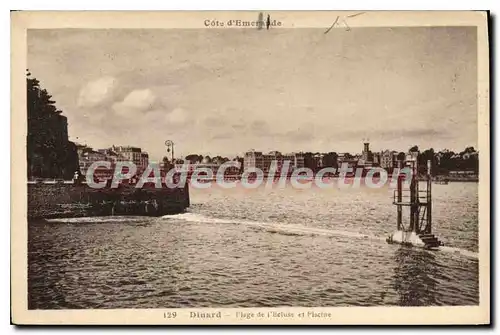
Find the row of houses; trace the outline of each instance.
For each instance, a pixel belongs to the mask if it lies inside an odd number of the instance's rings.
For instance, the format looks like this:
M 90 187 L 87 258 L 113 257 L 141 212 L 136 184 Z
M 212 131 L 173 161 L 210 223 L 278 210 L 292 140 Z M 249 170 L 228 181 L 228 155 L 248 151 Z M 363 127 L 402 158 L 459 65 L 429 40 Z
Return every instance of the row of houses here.
M 290 170 L 307 167 L 309 168 L 338 167 L 345 163 L 350 167 L 354 168 L 359 167 L 366 167 L 379 166 L 385 169 L 392 169 L 398 166 L 399 153 L 395 151 L 386 150 L 379 152 L 374 152 L 370 151 L 369 143 L 365 142 L 361 154 L 356 155 L 352 155 L 348 153 L 340 153 L 333 156 L 332 153 L 327 154 L 317 153 L 306 158 L 306 154 L 302 152 L 282 154 L 276 151 L 272 151 L 267 154 L 259 151 L 251 150 L 244 154 L 244 158 L 243 169 L 246 170 L 255 168 L 259 168 L 265 173 L 269 172 L 271 162 L 276 161 L 279 167 L 284 161 L 288 161 L 290 165 Z
M 305 164 L 304 153 L 293 153 L 283 154 L 277 151 L 272 151 L 265 155 L 263 152 L 252 150 L 245 153 L 243 163 L 243 171 L 247 170 L 257 168 L 261 170 L 266 174 L 268 173 L 272 162 L 275 161 L 279 167 L 286 161 L 288 161 L 290 165 L 290 169 L 304 168 Z
M 355 169 L 359 167 L 365 168 L 380 167 L 390 171 L 399 166 L 401 160 L 405 160 L 405 154 L 391 150 L 385 150 L 373 153 L 370 149 L 370 143 L 364 142 L 361 154 L 352 155 L 348 153 L 330 153 L 324 154 L 318 153 L 314 154 L 301 152 L 289 153 L 283 153 L 276 151 L 265 153 L 253 150 L 244 153 L 242 168 L 232 167 L 226 170 L 227 175 L 238 175 L 242 172 L 257 168 L 268 174 L 270 170 L 272 162 L 276 162 L 278 172 L 286 161 L 288 162 L 290 174 L 295 169 L 307 167 L 316 171 L 325 167 L 339 167 L 346 162 L 350 168 Z M 107 179 L 111 177 L 116 163 L 122 161 L 133 162 L 137 168 L 137 174 L 142 174 L 149 164 L 149 155 L 138 147 L 128 146 L 113 146 L 109 148 L 96 150 L 84 145 L 77 145 L 77 149 L 81 174 L 86 175 L 88 168 L 96 161 L 110 161 L 111 169 L 101 168 L 95 172 L 96 179 Z M 213 159 L 207 156 L 200 161 L 189 163 L 190 159 L 185 159 L 188 164 L 184 164 L 184 160 L 175 160 L 174 164 L 164 162 L 160 167 L 164 172 L 174 166 L 179 170 L 187 168 L 189 173 L 202 169 L 209 170 L 215 175 L 221 166 L 228 159 L 217 156 Z M 466 152 L 463 156 L 467 154 L 471 156 L 478 153 Z M 439 162 L 441 152 L 436 155 Z
M 111 163 L 111 168 L 99 167 L 94 173 L 94 177 L 99 180 L 108 179 L 112 177 L 116 163 L 121 162 L 132 162 L 137 168 L 137 174 L 142 174 L 149 164 L 149 156 L 147 152 L 143 152 L 140 147 L 126 146 L 113 146 L 109 148 L 101 149 L 96 150 L 86 145 L 77 144 L 77 150 L 79 161 L 79 167 L 81 175 L 86 175 L 89 168 L 93 163 L 101 161 L 107 161 Z

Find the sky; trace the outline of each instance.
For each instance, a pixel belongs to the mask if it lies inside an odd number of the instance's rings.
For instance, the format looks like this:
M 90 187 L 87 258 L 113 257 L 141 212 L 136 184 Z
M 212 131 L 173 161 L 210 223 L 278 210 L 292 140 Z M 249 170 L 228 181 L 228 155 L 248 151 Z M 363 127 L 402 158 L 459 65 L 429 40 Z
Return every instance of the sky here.
M 28 68 L 47 90 L 68 119 L 70 140 L 97 148 L 104 148 L 113 145 L 133 145 L 149 152 L 151 159 L 158 160 L 166 154 L 165 139 L 174 141 L 176 157 L 193 153 L 234 157 L 252 149 L 259 151 L 361 152 L 363 139 L 369 139 L 373 152 L 388 149 L 406 151 L 412 146 L 460 151 L 467 146 L 477 147 L 477 46 L 475 27 L 398 27 L 394 28 L 371 28 L 333 29 L 325 35 L 324 29 L 175 29 L 29 29 L 28 34 Z

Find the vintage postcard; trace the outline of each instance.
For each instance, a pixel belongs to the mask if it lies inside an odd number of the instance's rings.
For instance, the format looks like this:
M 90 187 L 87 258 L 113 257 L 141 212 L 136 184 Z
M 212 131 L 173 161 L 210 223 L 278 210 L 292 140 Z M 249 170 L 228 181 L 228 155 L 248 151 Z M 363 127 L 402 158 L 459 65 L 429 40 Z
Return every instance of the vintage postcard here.
M 242 325 L 490 324 L 490 154 L 488 13 L 479 11 L 445 12 L 307 11 L 264 11 L 144 12 L 15 12 L 11 13 L 12 40 L 12 191 L 11 252 L 12 320 L 13 324 Z

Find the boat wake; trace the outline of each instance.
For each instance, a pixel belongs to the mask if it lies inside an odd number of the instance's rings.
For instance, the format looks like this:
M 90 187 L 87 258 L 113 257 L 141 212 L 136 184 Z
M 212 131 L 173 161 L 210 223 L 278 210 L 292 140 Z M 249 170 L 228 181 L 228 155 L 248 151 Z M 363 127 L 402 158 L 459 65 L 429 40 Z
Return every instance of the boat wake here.
M 172 221 L 176 220 L 191 223 L 201 223 L 224 224 L 243 225 L 256 230 L 292 236 L 324 236 L 328 237 L 341 236 L 371 241 L 386 242 L 386 236 L 380 236 L 370 235 L 344 230 L 338 230 L 310 227 L 299 225 L 270 222 L 264 222 L 244 220 L 219 218 L 211 217 L 195 213 L 181 213 L 183 214 L 167 215 L 163 216 L 162 219 Z M 469 258 L 478 259 L 478 253 L 464 249 L 446 246 L 442 246 L 438 251 L 429 251 L 432 252 L 443 252 L 462 255 Z
M 477 252 L 475 252 L 464 249 L 453 247 L 445 246 L 441 246 L 439 249 L 439 251 L 456 254 L 459 254 L 466 257 L 475 259 L 479 259 L 479 256 Z
M 381 236 L 375 236 L 343 230 L 336 230 L 303 226 L 301 225 L 287 224 L 271 222 L 264 222 L 244 220 L 234 219 L 229 219 L 209 217 L 200 214 L 192 213 L 182 213 L 184 214 L 168 215 L 161 217 L 167 220 L 178 220 L 193 223 L 233 224 L 238 225 L 244 225 L 253 229 L 266 231 L 272 233 L 276 233 L 286 235 L 315 236 L 343 236 L 370 240 L 385 241 L 385 237 Z

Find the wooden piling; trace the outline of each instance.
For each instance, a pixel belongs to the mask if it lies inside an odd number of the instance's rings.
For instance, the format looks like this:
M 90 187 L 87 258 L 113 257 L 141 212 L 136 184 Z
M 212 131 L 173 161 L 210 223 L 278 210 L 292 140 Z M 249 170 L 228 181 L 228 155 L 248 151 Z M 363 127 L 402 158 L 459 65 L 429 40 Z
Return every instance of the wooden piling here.
M 397 183 L 397 203 L 400 204 L 402 203 L 403 177 L 404 176 L 400 173 L 398 176 Z M 398 204 L 397 209 L 397 229 L 398 231 L 402 230 L 402 206 Z M 402 166 L 401 161 L 399 164 L 399 170 L 401 173 Z
M 426 195 L 427 195 L 426 199 L 427 205 L 427 220 L 425 229 L 425 233 L 427 234 L 431 234 L 432 230 L 432 193 L 431 195 L 432 189 L 432 163 L 429 159 L 427 162 L 427 191 Z

